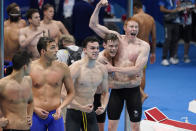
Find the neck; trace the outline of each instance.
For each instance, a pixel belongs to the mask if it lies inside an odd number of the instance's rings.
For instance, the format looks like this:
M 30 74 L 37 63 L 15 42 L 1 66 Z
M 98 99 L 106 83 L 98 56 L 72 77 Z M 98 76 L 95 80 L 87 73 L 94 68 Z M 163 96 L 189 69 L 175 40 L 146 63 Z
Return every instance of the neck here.
M 51 66 L 53 61 L 46 58 L 42 56 L 41 56 L 39 60 L 39 61 L 44 68 L 49 68 L 47 67 Z
M 138 9 L 138 13 L 144 13 L 143 9 Z
M 87 64 L 88 69 L 89 68 L 93 68 L 95 65 L 96 60 L 92 59 L 89 59 L 87 56 L 84 58 Z
M 114 58 L 110 56 L 108 52 L 107 54 L 105 50 L 103 54 L 104 56 L 105 57 L 110 61 Z
M 51 23 L 52 20 L 48 19 L 49 18 L 44 17 L 43 22 L 44 24 L 48 24 Z
M 38 29 L 38 26 L 35 26 L 31 24 L 29 27 L 30 29 L 35 31 L 36 30 Z
M 22 78 L 26 75 L 25 74 L 23 69 L 18 70 L 20 71 L 13 70 L 13 71 L 10 75 L 11 78 L 15 80 L 19 83 L 24 79 Z
M 126 39 L 129 45 L 130 44 L 132 43 L 135 42 L 136 38 L 136 36 L 134 36 L 126 35 Z

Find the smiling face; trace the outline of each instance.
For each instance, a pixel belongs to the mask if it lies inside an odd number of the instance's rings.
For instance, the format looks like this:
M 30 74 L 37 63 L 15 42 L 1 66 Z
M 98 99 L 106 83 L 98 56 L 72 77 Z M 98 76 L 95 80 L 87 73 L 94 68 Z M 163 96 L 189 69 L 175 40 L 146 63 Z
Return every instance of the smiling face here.
M 105 49 L 105 53 L 111 57 L 115 57 L 116 54 L 118 50 L 118 46 L 119 40 L 111 41 L 113 40 L 108 40 L 106 44 L 105 42 L 103 45 Z
M 97 42 L 88 42 L 86 47 L 84 48 L 84 52 L 88 58 L 92 60 L 96 60 L 99 54 L 99 43 Z
M 139 26 L 137 22 L 134 20 L 129 20 L 124 26 L 125 33 L 128 37 L 133 38 L 135 38 L 137 35 L 139 30 Z

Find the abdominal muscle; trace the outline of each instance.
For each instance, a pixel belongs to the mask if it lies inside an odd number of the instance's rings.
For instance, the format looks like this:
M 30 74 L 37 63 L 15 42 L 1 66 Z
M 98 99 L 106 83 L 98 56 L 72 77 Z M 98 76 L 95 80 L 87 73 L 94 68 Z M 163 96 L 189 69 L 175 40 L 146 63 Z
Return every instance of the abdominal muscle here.
M 123 82 L 127 82 L 136 78 L 135 76 L 130 76 L 126 74 L 117 72 L 115 72 L 114 80 Z M 129 67 L 133 66 L 133 62 L 129 61 L 130 60 L 123 61 L 123 58 L 120 62 L 116 63 L 116 65 L 114 66 L 121 67 Z
M 27 119 L 27 110 L 23 110 L 27 108 L 27 105 L 23 103 L 19 104 L 21 105 L 13 106 L 9 107 L 14 109 L 15 110 L 6 111 L 5 116 L 8 120 L 8 125 L 3 129 L 14 129 L 23 130 L 27 130 L 31 127 L 28 126 Z

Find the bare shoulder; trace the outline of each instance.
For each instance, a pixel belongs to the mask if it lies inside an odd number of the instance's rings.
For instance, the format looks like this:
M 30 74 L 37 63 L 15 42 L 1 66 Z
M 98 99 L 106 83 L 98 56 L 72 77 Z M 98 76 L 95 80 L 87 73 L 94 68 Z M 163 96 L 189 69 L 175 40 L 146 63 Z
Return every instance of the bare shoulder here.
M 23 18 L 22 20 L 21 18 L 20 23 L 21 27 L 20 25 L 21 28 L 26 26 L 26 22 Z
M 31 70 L 32 73 L 34 69 L 35 69 L 40 65 L 38 60 L 40 59 L 32 61 L 30 66 Z
M 24 27 L 19 30 L 22 32 L 24 32 L 28 30 L 28 27 Z
M 24 80 L 25 79 L 29 82 L 30 82 L 31 84 L 32 80 L 30 76 L 24 76 Z
M 6 77 L 5 77 L 1 79 L 0 80 L 0 95 L 2 93 L 6 86 L 9 80 L 8 76 Z
M 62 62 L 56 60 L 53 62 L 54 66 L 62 68 L 63 70 L 67 70 L 68 69 L 68 65 Z
M 98 61 L 96 61 L 96 65 L 99 69 L 105 73 L 106 71 L 107 73 L 107 68 L 101 63 Z
M 58 25 L 62 25 L 62 22 L 60 21 L 53 20 L 54 23 Z
M 138 38 L 137 39 L 138 43 L 142 46 L 140 47 L 149 48 L 150 50 L 150 46 L 149 43 L 145 42 L 145 41 Z
M 32 78 L 30 76 L 26 76 L 23 78 L 27 81 L 30 88 L 32 87 Z

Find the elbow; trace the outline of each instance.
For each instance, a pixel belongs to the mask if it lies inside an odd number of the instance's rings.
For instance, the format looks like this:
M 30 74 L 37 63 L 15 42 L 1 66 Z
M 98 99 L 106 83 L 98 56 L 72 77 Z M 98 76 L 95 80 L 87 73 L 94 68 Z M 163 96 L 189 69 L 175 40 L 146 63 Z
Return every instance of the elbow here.
M 93 28 L 94 27 L 92 23 L 90 21 L 89 26 L 92 30 Z
M 96 24 L 94 22 L 90 22 L 89 25 L 90 28 L 92 29 L 96 28 Z

